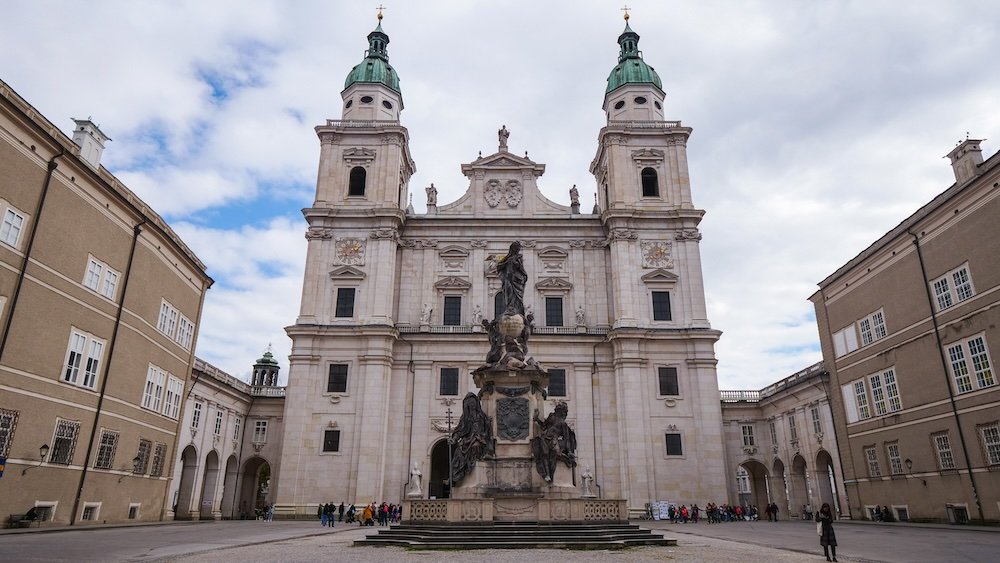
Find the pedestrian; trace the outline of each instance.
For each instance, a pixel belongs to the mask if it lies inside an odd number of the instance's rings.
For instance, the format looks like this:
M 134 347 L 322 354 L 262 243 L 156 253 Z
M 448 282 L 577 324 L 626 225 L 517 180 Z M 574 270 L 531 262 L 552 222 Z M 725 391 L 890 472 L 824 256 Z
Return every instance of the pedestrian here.
M 321 520 L 321 525 L 325 527 L 326 525 L 326 519 L 325 506 L 322 502 L 318 505 L 317 516 Z
M 265 521 L 268 522 L 272 522 L 273 520 L 274 508 L 274 504 L 272 503 L 268 505 L 267 504 L 267 508 Z
M 882 513 L 881 509 L 879 505 L 876 505 L 874 509 L 873 515 L 873 519 L 877 522 L 881 522 L 882 520 Z
M 777 504 L 772 502 L 771 507 L 774 520 L 776 523 L 778 520 L 779 508 Z
M 836 551 L 837 543 L 833 526 L 833 518 L 829 503 L 824 503 L 816 516 L 817 530 L 820 539 L 820 543 L 823 548 L 827 561 L 837 562 Z
M 342 501 L 339 505 L 338 510 L 338 521 L 342 522 L 344 517 L 345 507 L 343 502 Z

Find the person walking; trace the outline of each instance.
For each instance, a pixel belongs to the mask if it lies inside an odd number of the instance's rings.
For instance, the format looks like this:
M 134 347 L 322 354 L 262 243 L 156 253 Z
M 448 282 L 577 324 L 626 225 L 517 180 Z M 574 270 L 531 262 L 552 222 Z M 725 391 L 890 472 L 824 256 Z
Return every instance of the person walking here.
M 833 517 L 829 503 L 823 503 L 819 513 L 816 514 L 817 530 L 820 539 L 820 543 L 823 548 L 827 561 L 837 562 L 836 551 L 837 542 L 833 526 Z

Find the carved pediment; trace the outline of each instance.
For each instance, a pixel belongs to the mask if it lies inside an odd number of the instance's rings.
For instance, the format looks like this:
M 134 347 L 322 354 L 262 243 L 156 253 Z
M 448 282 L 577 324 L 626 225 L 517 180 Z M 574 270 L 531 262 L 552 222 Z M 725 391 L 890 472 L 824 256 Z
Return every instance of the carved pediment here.
M 372 161 L 375 157 L 375 151 L 376 150 L 364 147 L 351 147 L 344 150 L 342 154 L 345 162 L 352 164 L 358 164 Z
M 341 280 L 362 280 L 366 277 L 366 273 L 361 269 L 351 266 L 341 266 L 343 267 L 336 268 L 330 271 L 330 279 L 338 281 Z
M 434 284 L 435 289 L 455 289 L 468 290 L 472 284 L 465 278 L 454 276 L 450 276 L 441 279 Z
M 647 284 L 675 284 L 680 277 L 675 274 L 663 269 L 656 269 L 644 275 L 640 279 Z
M 470 255 L 468 251 L 460 247 L 456 246 L 449 246 L 439 251 L 439 256 L 444 259 L 451 259 L 464 258 Z
M 561 278 L 544 278 L 535 284 L 536 290 L 544 292 L 554 292 L 556 291 L 567 292 L 573 289 L 573 284 Z
M 568 257 L 568 252 L 560 248 L 552 246 L 550 246 L 543 249 L 536 254 L 542 259 L 555 258 L 564 258 Z
M 658 161 L 662 161 L 665 155 L 664 151 L 658 149 L 648 148 L 644 148 L 642 149 L 634 150 L 630 153 L 633 160 L 646 163 Z

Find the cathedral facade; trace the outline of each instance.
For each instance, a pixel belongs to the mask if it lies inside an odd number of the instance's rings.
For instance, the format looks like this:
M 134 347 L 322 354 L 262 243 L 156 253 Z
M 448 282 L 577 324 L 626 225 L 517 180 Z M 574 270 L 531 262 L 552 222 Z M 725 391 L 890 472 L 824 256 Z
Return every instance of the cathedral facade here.
M 434 186 L 427 188 L 427 213 L 417 215 L 407 203 L 415 164 L 410 156 L 408 132 L 399 119 L 403 104 L 398 75 L 387 57 L 389 38 L 379 25 L 369 36 L 365 59 L 347 75 L 341 117 L 316 127 L 321 147 L 315 203 L 306 209 L 308 249 L 300 314 L 287 331 L 293 342 L 274 500 L 279 516 L 314 513 L 316 502 L 400 501 L 404 496 L 415 465 L 423 474 L 423 497 L 448 498 L 448 433 L 457 423 L 463 395 L 477 390 L 470 373 L 482 364 L 490 346 L 481 321 L 495 319 L 505 308 L 495 265 L 514 241 L 520 242 L 528 278 L 523 303 L 534 319 L 530 353 L 551 374 L 543 419 L 559 401 L 566 403 L 578 446 L 574 482 L 589 468 L 600 497 L 625 499 L 634 510 L 653 500 L 699 503 L 729 499 L 714 346 L 720 335 L 707 320 L 697 228 L 704 213 L 693 204 L 685 147 L 692 129 L 664 118 L 664 94 L 660 78 L 638 52 L 638 36 L 628 25 L 618 39 L 620 52 L 603 97 L 607 124 L 601 129 L 591 169 L 598 190 L 593 212 L 583 214 L 574 189 L 569 207 L 547 199 L 538 188 L 546 166 L 510 152 L 506 127 L 498 132 L 498 150 L 460 166 L 469 183 L 466 193 L 453 202 L 438 204 Z

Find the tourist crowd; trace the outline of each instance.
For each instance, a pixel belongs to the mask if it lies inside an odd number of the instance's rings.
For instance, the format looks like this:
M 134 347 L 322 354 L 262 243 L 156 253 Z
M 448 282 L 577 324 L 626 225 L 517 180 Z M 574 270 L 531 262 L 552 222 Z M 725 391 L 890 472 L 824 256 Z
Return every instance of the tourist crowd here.
M 342 502 L 338 505 L 332 502 L 318 505 L 317 516 L 323 526 L 333 527 L 335 522 L 356 523 L 361 526 L 386 526 L 392 523 L 399 523 L 402 516 L 402 506 L 385 502 L 378 504 L 374 501 L 360 508 L 353 504 L 348 507 Z
M 756 521 L 760 518 L 757 506 L 753 505 L 733 505 L 725 504 L 719 505 L 709 502 L 704 509 L 705 520 L 709 523 L 715 523 L 745 521 Z M 680 506 L 669 505 L 666 517 L 673 523 L 697 523 L 701 519 L 702 509 L 696 504 L 692 504 L 689 508 L 685 503 Z M 774 502 L 764 508 L 768 521 L 778 521 L 779 508 Z

